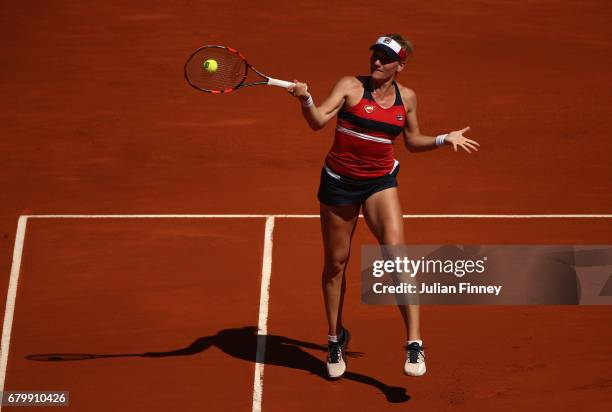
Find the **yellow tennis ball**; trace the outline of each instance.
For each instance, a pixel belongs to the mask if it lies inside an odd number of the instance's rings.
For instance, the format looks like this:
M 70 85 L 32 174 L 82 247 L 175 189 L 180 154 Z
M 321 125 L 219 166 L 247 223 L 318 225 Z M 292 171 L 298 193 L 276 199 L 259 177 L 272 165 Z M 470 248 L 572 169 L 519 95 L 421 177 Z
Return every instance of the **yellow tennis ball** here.
M 213 73 L 217 71 L 218 65 L 216 60 L 212 59 L 207 59 L 203 64 L 203 68 L 207 71 L 211 73 Z

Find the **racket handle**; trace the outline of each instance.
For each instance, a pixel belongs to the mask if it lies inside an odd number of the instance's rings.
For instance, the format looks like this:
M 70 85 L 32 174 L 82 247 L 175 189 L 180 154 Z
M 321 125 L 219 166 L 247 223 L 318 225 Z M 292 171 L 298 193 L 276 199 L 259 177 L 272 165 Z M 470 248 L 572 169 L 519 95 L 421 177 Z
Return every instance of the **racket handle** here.
M 269 78 L 268 81 L 267 85 L 274 86 L 282 87 L 284 88 L 288 88 L 295 85 L 294 83 L 286 81 L 276 79 L 272 78 Z

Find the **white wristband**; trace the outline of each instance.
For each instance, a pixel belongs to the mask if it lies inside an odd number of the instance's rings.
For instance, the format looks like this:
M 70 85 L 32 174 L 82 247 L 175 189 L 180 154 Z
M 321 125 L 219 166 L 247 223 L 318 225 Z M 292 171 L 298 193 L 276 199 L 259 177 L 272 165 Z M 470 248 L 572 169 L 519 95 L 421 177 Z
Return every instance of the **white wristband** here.
M 448 135 L 449 134 L 441 134 L 443 135 L 439 135 L 435 138 L 435 142 L 436 146 L 440 146 L 444 144 L 445 142 L 445 140 Z
M 314 101 L 313 100 L 312 95 L 309 95 L 307 99 L 305 100 L 304 101 L 301 97 L 300 99 L 301 105 L 306 108 L 310 107 L 314 105 Z

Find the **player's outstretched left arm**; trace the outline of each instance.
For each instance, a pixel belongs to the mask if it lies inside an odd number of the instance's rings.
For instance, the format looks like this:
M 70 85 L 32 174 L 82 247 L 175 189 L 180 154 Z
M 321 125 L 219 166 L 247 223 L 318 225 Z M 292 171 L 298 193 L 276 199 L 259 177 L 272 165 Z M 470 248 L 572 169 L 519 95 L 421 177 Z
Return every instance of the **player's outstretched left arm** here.
M 448 133 L 444 139 L 444 142 L 447 143 L 452 144 L 455 152 L 457 152 L 459 146 L 469 153 L 471 153 L 471 150 L 478 151 L 479 143 L 475 141 L 464 136 L 463 134 L 470 130 L 469 126 L 459 130 Z
M 402 87 L 401 91 L 407 114 L 407 121 L 404 130 L 404 143 L 408 149 L 426 150 L 435 148 L 443 144 L 451 144 L 455 152 L 460 147 L 470 154 L 473 151 L 478 151 L 479 143 L 463 135 L 471 128 L 469 127 L 436 137 L 424 135 L 420 131 L 416 111 L 417 102 L 416 95 L 412 90 Z

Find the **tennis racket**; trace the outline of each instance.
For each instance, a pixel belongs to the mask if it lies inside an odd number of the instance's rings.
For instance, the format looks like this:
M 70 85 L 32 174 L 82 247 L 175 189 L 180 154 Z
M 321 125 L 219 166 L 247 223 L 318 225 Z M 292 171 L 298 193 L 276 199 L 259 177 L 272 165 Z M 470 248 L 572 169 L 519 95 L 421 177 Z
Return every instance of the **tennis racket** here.
M 233 48 L 217 45 L 205 45 L 196 50 L 188 59 L 184 67 L 185 78 L 190 85 L 198 90 L 210 93 L 228 93 L 249 86 L 266 85 L 287 88 L 294 85 L 294 83 L 272 78 L 262 73 L 249 64 L 241 53 Z M 247 77 L 252 72 L 256 80 L 247 82 Z

